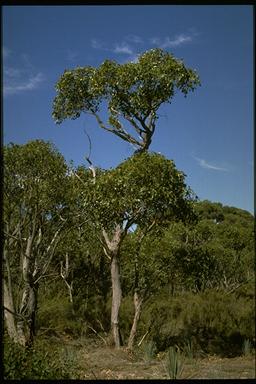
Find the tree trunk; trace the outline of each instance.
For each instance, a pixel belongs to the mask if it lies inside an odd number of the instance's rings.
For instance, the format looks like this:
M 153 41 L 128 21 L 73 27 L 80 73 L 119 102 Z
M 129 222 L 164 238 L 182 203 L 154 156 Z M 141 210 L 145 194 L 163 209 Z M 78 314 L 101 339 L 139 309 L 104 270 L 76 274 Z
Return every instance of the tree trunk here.
M 22 345 L 27 345 L 33 343 L 33 332 L 32 328 L 34 327 L 35 319 L 36 298 L 35 291 L 34 292 L 35 287 L 33 283 L 33 273 L 32 268 L 34 268 L 35 262 L 35 258 L 32 249 L 35 236 L 35 223 L 33 223 L 33 227 L 32 232 L 27 240 L 26 252 L 22 256 L 22 274 L 23 282 L 24 286 L 22 296 L 19 313 L 20 317 L 17 323 L 18 334 L 21 341 Z
M 5 281 L 4 282 L 4 312 L 6 323 L 7 331 L 10 338 L 16 343 L 18 343 L 18 336 L 15 319 L 15 313 L 13 301 L 12 292 L 10 292 L 7 285 Z
M 111 266 L 111 270 L 112 288 L 112 298 L 111 321 L 111 326 L 113 338 L 115 345 L 116 348 L 120 348 L 121 344 L 119 325 L 119 311 L 121 303 L 121 299 L 122 293 L 121 289 L 120 276 L 119 263 L 117 255 L 112 256 Z
M 28 324 L 29 333 L 28 338 L 28 343 L 31 345 L 33 343 L 34 337 L 36 333 L 36 319 L 37 303 L 37 299 L 38 287 L 35 285 L 31 286 L 30 287 L 29 295 L 28 308 L 28 319 L 29 317 Z
M 105 241 L 106 247 L 103 248 L 108 257 L 111 261 L 111 270 L 112 292 L 112 296 L 111 319 L 111 327 L 113 339 L 116 348 L 120 348 L 121 344 L 121 341 L 119 325 L 119 311 L 121 303 L 122 294 L 121 287 L 120 275 L 119 260 L 119 252 L 121 244 L 123 237 L 123 231 L 119 223 L 114 229 L 111 241 L 107 233 L 103 228 L 103 236 Z
M 22 299 L 19 314 L 20 314 L 20 318 L 17 323 L 17 327 L 20 341 L 22 345 L 32 345 L 35 334 L 35 325 L 37 305 L 37 292 L 38 288 L 37 285 L 30 284 L 26 284 L 26 285 L 23 291 Z
M 134 307 L 135 311 L 134 315 L 133 324 L 131 329 L 129 338 L 128 343 L 128 348 L 131 349 L 133 348 L 134 340 L 137 330 L 137 325 L 140 317 L 143 299 L 144 298 L 140 297 L 138 292 L 136 290 L 134 293 Z

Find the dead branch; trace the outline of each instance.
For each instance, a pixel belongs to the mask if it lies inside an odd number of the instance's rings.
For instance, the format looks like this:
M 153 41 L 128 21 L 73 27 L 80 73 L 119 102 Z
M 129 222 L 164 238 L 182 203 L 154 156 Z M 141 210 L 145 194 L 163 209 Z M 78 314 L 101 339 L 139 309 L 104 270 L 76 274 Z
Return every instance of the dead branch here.
M 98 333 L 94 328 L 88 325 L 88 329 L 89 328 L 100 338 L 104 341 L 105 345 L 107 345 L 107 343 L 105 339 L 100 335 Z

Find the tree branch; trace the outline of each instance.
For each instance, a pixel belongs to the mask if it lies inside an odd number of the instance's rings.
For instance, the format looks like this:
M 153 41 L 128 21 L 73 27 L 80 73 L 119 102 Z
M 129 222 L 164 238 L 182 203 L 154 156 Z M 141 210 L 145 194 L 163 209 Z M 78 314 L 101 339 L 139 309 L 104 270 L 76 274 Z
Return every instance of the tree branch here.
M 126 141 L 132 144 L 136 145 L 140 147 L 141 145 L 141 143 L 139 142 L 126 132 L 123 130 L 119 132 L 120 131 L 106 127 L 100 118 L 95 112 L 91 112 L 92 115 L 94 115 L 97 121 L 101 128 L 103 128 L 103 129 L 113 133 L 121 138 Z

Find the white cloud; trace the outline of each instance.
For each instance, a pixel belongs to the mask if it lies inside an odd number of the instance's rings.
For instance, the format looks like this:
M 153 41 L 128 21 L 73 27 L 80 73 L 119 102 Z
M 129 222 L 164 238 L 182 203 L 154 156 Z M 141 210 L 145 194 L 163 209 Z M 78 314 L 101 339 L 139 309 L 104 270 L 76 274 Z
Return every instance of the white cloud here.
M 202 168 L 214 170 L 219 171 L 228 171 L 228 169 L 226 168 L 221 167 L 211 164 L 207 162 L 206 161 L 206 160 L 199 158 L 195 156 L 193 156 L 197 161 Z
M 39 86 L 45 79 L 43 74 L 37 70 L 31 62 L 30 58 L 27 54 L 23 53 L 16 57 L 12 52 L 12 57 L 8 57 L 7 62 L 4 62 L 3 75 L 3 91 L 4 95 L 11 95 L 34 90 L 38 88 Z M 8 49 L 7 52 L 11 52 Z M 11 63 L 15 63 L 14 65 Z M 9 55 L 9 53 L 6 54 Z
M 133 50 L 129 44 L 124 40 L 122 42 L 112 45 L 112 47 L 107 47 L 105 43 L 97 39 L 93 38 L 92 40 L 91 38 L 91 44 L 92 48 L 101 50 L 111 52 L 115 54 L 122 54 L 131 56 L 128 61 L 136 60 L 137 55 Z
M 162 48 L 171 48 L 176 47 L 188 42 L 191 42 L 193 39 L 192 35 L 191 35 L 179 34 L 181 35 L 177 35 L 175 38 L 171 39 L 168 37 L 163 38 L 165 39 L 161 39 L 157 37 L 150 38 L 149 40 L 151 44 L 156 45 L 157 45 Z
M 133 55 L 134 53 L 130 46 L 124 42 L 123 42 L 119 45 L 120 44 L 116 44 L 114 49 L 113 52 L 115 53 L 119 53 L 124 54 Z
M 131 34 L 124 37 L 121 42 L 107 46 L 105 42 L 96 38 L 91 38 L 91 44 L 92 48 L 110 52 L 120 55 L 125 55 L 130 56 L 125 59 L 125 62 L 136 62 L 140 53 L 141 49 L 138 51 L 138 44 L 159 46 L 161 48 L 167 48 L 176 47 L 181 45 L 192 41 L 194 36 L 197 35 L 192 30 L 190 34 L 180 34 L 173 38 L 167 37 L 161 39 L 157 37 L 152 37 L 147 39 L 147 44 L 140 36 Z
M 39 84 L 44 80 L 44 77 L 42 73 L 39 73 L 35 75 L 30 77 L 26 80 L 22 80 L 16 81 L 18 80 L 13 81 L 7 80 L 4 84 L 3 92 L 6 95 L 16 94 L 21 92 L 34 90 L 34 89 L 38 88 Z

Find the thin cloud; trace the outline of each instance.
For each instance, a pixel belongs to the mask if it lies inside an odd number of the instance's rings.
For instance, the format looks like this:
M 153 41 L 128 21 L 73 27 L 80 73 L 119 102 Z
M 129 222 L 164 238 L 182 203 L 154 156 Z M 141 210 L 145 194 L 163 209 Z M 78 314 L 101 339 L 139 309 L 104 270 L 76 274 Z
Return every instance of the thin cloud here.
M 190 35 L 181 34 L 174 37 L 176 38 L 170 39 L 170 37 L 165 37 L 165 38 L 161 40 L 160 38 L 156 37 L 150 38 L 149 40 L 151 44 L 156 45 L 157 45 L 162 48 L 170 48 L 177 47 L 184 44 L 185 43 L 191 42 L 193 39 L 192 35 Z
M 20 76 L 22 72 L 22 70 L 20 69 L 9 67 L 10 68 L 5 68 L 4 71 L 4 75 L 11 78 L 16 78 Z
M 188 42 L 192 41 L 192 40 L 191 36 L 182 35 L 178 35 L 174 40 L 170 40 L 168 37 L 166 38 L 164 43 L 162 44 L 162 48 L 175 47 L 176 47 L 185 43 Z
M 129 42 L 137 44 L 141 44 L 143 43 L 143 39 L 140 37 L 136 35 L 129 35 L 127 36 L 126 36 L 125 40 L 129 41 Z
M 4 86 L 3 90 L 5 95 L 17 94 L 23 92 L 30 91 L 35 89 L 38 88 L 39 84 L 44 80 L 44 77 L 42 73 L 39 73 L 35 75 L 30 77 L 25 81 L 19 81 L 11 82 L 7 81 L 4 85 Z
M 134 53 L 130 46 L 124 42 L 120 43 L 122 44 L 116 44 L 113 51 L 115 53 L 119 53 L 124 54 L 133 55 Z
M 12 54 L 12 57 L 8 57 L 8 58 L 4 64 L 3 75 L 3 95 L 11 95 L 31 91 L 37 89 L 40 85 L 45 79 L 43 73 L 39 72 L 34 66 L 31 62 L 30 58 L 27 54 L 23 53 L 16 57 Z M 13 62 L 16 65 L 12 65 Z
M 143 46 L 147 45 L 151 45 L 157 46 L 164 49 L 165 48 L 177 47 L 181 45 L 192 41 L 196 34 L 193 30 L 190 34 L 180 34 L 173 38 L 167 37 L 161 39 L 157 37 L 152 37 L 147 40 L 147 42 L 143 40 L 140 36 L 131 34 L 124 37 L 121 42 L 115 43 L 117 44 L 108 45 L 103 41 L 99 39 L 95 38 L 91 38 L 91 47 L 94 49 L 106 51 L 116 54 L 120 55 L 129 56 L 125 58 L 125 62 L 136 62 Z M 141 49 L 138 49 L 138 44 L 141 44 Z
M 106 45 L 101 41 L 97 39 L 91 39 L 91 44 L 92 48 L 96 49 L 103 50 L 119 54 L 125 54 L 132 55 L 133 53 L 133 51 L 131 47 L 125 42 L 127 41 L 123 41 L 120 43 L 115 44 L 113 47 L 106 47 Z
M 197 161 L 202 168 L 214 170 L 219 171 L 226 171 L 227 173 L 228 169 L 227 168 L 223 168 L 223 167 L 216 166 L 207 162 L 206 161 L 206 160 L 199 158 L 195 156 L 192 157 L 196 160 L 197 160 Z

